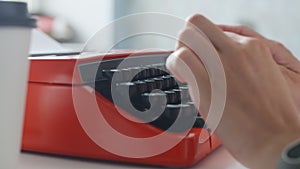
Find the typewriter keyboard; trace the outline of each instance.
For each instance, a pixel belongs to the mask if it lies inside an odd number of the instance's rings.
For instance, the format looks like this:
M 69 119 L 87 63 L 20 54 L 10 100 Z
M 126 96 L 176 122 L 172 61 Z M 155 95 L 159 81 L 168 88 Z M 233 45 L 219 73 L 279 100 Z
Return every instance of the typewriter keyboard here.
M 173 75 L 165 68 L 165 61 L 168 55 L 166 54 L 155 54 L 153 55 L 134 56 L 123 58 L 104 60 L 100 62 L 80 65 L 81 76 L 84 82 L 92 86 L 95 90 L 121 108 L 141 120 L 149 123 L 161 129 L 165 130 L 169 129 L 178 117 L 182 119 L 193 119 L 194 124 L 187 123 L 183 123 L 176 127 L 171 129 L 172 132 L 180 132 L 188 130 L 191 127 L 198 128 L 202 128 L 205 126 L 204 121 L 199 114 L 192 101 L 189 94 L 189 90 L 187 84 L 181 83 L 175 79 Z

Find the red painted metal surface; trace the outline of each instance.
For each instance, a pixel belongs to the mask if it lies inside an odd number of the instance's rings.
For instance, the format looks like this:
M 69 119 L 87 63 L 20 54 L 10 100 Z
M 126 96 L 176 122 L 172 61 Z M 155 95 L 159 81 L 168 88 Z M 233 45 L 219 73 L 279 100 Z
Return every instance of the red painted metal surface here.
M 209 136 L 209 132 L 204 129 L 191 129 L 181 142 L 171 149 L 161 154 L 145 158 L 131 158 L 119 156 L 109 152 L 98 146 L 85 132 L 80 124 L 76 114 L 72 97 L 72 90 L 80 94 L 83 100 L 82 105 L 89 105 L 88 98 L 93 92 L 91 88 L 82 84 L 77 67 L 77 63 L 86 63 L 99 60 L 103 55 L 95 57 L 82 58 L 72 57 L 62 57 L 58 59 L 49 57 L 31 58 L 31 65 L 28 89 L 22 146 L 22 150 L 29 151 L 87 158 L 134 163 L 152 165 L 162 166 L 181 167 L 192 166 L 220 145 L 220 143 L 215 136 Z M 112 127 L 121 133 L 138 138 L 155 136 L 163 132 L 163 131 L 149 124 L 138 124 L 127 119 L 120 115 L 114 107 L 113 103 L 97 93 L 96 99 L 103 115 Z M 121 53 L 119 54 L 110 54 L 104 59 L 126 57 L 132 53 Z M 205 142 L 199 143 L 200 132 L 205 137 L 209 137 Z M 169 133 L 169 137 L 183 137 L 179 134 Z M 150 144 L 149 148 L 158 149 L 160 145 Z M 156 54 L 160 52 L 140 53 L 134 55 Z M 86 106 L 86 112 L 93 111 L 89 106 Z M 100 135 L 105 137 L 105 132 L 98 131 Z

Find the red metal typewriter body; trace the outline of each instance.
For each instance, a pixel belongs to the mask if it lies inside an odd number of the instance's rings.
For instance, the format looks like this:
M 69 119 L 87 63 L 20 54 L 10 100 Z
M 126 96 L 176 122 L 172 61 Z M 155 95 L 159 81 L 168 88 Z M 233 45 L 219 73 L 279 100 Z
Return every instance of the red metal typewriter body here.
M 100 60 L 107 61 L 125 58 L 158 57 L 166 57 L 170 52 L 145 52 L 141 53 L 125 52 L 120 53 L 102 54 L 87 57 L 71 56 L 43 56 L 30 58 L 30 71 L 24 127 L 22 147 L 22 150 L 43 153 L 104 160 L 124 162 L 159 166 L 182 167 L 192 166 L 219 146 L 220 142 L 214 135 L 210 135 L 209 131 L 204 127 L 193 127 L 181 141 L 171 149 L 161 154 L 142 158 L 123 157 L 110 152 L 97 145 L 87 134 L 83 129 L 76 114 L 74 104 L 72 92 L 75 91 L 81 95 L 81 105 L 86 107 L 86 113 L 93 111 L 90 105 L 89 96 L 95 93 L 97 102 L 101 110 L 102 114 L 112 127 L 119 132 L 132 137 L 143 138 L 158 135 L 166 130 L 149 123 L 137 123 L 127 119 L 118 112 L 114 104 L 109 98 L 98 92 L 85 81 L 89 78 L 83 77 L 82 71 L 86 71 L 80 67 L 83 65 L 87 66 L 91 63 L 96 63 Z M 170 137 L 182 137 L 181 133 L 171 132 L 167 131 Z M 149 144 L 148 148 L 159 149 L 161 144 Z M 203 142 L 199 142 L 201 132 L 203 137 L 210 137 Z M 107 137 L 105 131 L 97 131 L 101 137 Z M 133 116 L 129 112 L 127 116 Z M 148 61 L 152 62 L 153 58 Z M 135 147 L 128 148 L 134 149 Z

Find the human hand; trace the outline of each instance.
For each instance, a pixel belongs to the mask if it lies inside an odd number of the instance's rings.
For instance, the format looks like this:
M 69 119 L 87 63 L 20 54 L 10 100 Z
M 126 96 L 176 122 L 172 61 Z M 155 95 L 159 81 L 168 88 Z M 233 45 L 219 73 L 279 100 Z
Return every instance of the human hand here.
M 279 66 L 281 71 L 283 74 L 287 82 L 295 104 L 297 108 L 298 112 L 300 112 L 300 63 L 298 59 L 294 57 L 292 53 L 283 45 L 280 43 L 266 38 L 249 28 L 244 26 L 235 26 L 223 25 L 219 25 L 219 26 L 223 31 L 228 32 L 234 33 L 242 36 L 251 37 L 255 38 L 259 40 L 267 46 L 270 50 L 274 59 Z M 228 35 L 231 36 L 231 34 Z
M 175 51 L 167 60 L 166 66 L 180 81 L 188 83 L 193 101 L 197 104 L 201 98 L 200 104 L 203 116 L 207 118 L 210 105 L 211 92 L 209 78 L 204 66 L 202 62 L 192 49 L 199 47 L 204 44 L 203 39 L 204 39 L 199 30 L 201 30 L 213 44 L 223 64 L 226 76 L 227 86 L 227 98 L 223 116 L 215 132 L 222 142 L 237 159 L 246 166 L 251 168 L 262 169 L 275 168 L 277 162 L 283 147 L 293 140 L 299 137 L 300 129 L 300 121 L 296 112 L 296 108 L 291 97 L 288 86 L 278 66 L 272 58 L 272 54 L 267 46 L 259 40 L 251 37 L 237 36 L 233 39 L 226 36 L 222 30 L 204 17 L 200 15 L 195 15 L 189 18 L 187 26 L 181 33 L 179 37 L 179 42 Z M 201 53 L 199 54 L 204 56 L 208 53 Z M 200 97 L 197 93 L 201 93 Z

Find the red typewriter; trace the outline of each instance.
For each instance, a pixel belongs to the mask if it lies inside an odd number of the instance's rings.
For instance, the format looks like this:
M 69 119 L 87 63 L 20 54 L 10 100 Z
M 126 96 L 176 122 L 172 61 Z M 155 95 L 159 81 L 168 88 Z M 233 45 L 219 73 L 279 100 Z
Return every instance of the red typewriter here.
M 194 106 L 189 96 L 187 84 L 180 83 L 166 70 L 164 63 L 170 52 L 130 52 L 126 51 L 103 54 L 92 54 L 84 56 L 75 55 L 59 56 L 40 56 L 30 57 L 30 71 L 22 146 L 22 150 L 25 151 L 86 158 L 159 166 L 178 167 L 192 166 L 210 153 L 220 145 L 219 139 L 212 135 Z M 192 123 L 180 123 L 173 127 L 178 118 L 184 119 L 192 119 Z M 163 135 L 164 139 L 151 142 L 147 138 Z M 119 133 L 123 137 L 115 136 L 110 132 Z M 168 141 L 173 143 L 167 150 Z M 108 125 L 113 130 L 108 130 Z M 97 109 L 92 103 L 96 103 Z M 157 110 L 159 113 L 153 112 Z

